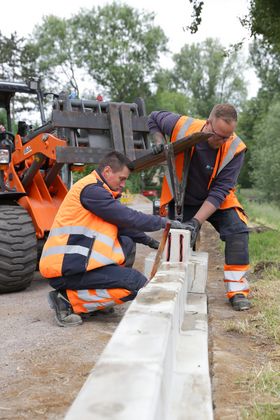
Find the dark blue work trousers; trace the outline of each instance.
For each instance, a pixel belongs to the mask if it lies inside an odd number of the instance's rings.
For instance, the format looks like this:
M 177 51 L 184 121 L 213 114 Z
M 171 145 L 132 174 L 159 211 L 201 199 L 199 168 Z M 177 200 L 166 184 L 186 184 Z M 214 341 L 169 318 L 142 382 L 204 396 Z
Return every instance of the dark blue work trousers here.
M 220 235 L 220 239 L 225 242 L 225 263 L 229 265 L 245 265 L 249 264 L 249 252 L 248 248 L 249 236 L 248 226 L 239 218 L 238 214 L 234 208 L 231 208 L 223 210 L 217 209 L 208 219 L 208 220 Z M 196 214 L 200 207 L 201 206 L 191 206 L 185 205 L 183 212 L 183 223 L 191 219 Z M 171 202 L 168 207 L 169 217 L 174 220 L 174 202 Z
M 63 276 L 50 279 L 50 284 L 54 289 L 61 290 L 69 289 L 72 290 L 95 289 L 103 289 L 122 288 L 137 293 L 138 290 L 144 286 L 147 280 L 143 274 L 132 268 L 135 257 L 136 245 L 132 239 L 128 237 L 123 236 L 118 238 L 125 256 L 125 266 L 122 266 L 114 264 L 105 266 L 83 273 L 70 276 Z

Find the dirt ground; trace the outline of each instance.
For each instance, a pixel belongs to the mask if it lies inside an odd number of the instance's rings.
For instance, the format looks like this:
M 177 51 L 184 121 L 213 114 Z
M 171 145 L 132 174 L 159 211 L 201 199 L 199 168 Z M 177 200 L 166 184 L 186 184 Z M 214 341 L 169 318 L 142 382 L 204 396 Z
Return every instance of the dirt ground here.
M 127 308 L 129 303 L 116 307 L 115 312 L 109 315 L 99 314 L 84 322 L 81 326 L 73 328 L 61 328 L 56 325 L 52 312 L 49 308 L 46 297 L 50 288 L 45 280 L 37 273 L 32 285 L 24 292 L 0 295 L 1 343 L 1 370 L 0 387 L 1 391 L 0 412 L 0 419 L 49 419 L 61 420 L 116 328 Z M 209 225 L 202 230 L 200 249 L 209 252 L 209 267 L 208 282 L 210 354 L 214 406 L 216 420 L 240 419 L 242 406 L 247 406 L 249 393 L 240 391 L 238 384 L 243 371 L 251 366 L 264 353 L 259 351 L 261 343 L 254 342 L 252 339 L 231 333 L 225 331 L 224 322 L 233 319 L 246 319 L 247 313 L 239 313 L 232 311 L 224 296 L 223 281 L 223 258 L 220 253 L 216 233 Z M 143 269 L 144 258 L 150 252 L 149 248 L 138 245 L 136 268 Z M 138 210 L 147 210 L 148 204 L 140 200 L 135 203 Z

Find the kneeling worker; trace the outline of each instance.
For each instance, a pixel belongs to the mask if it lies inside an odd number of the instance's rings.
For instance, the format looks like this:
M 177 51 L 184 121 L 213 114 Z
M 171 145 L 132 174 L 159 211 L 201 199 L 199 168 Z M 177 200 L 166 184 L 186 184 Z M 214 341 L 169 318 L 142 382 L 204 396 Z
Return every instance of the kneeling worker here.
M 97 169 L 74 184 L 63 201 L 56 216 L 43 250 L 40 262 L 40 271 L 42 275 L 50 280 L 50 284 L 55 290 L 49 293 L 49 302 L 51 307 L 55 312 L 56 320 L 59 326 L 74 326 L 82 323 L 81 315 L 99 310 L 105 310 L 117 304 L 121 304 L 135 297 L 139 289 L 143 287 L 147 280 L 143 274 L 132 268 L 135 256 L 136 242 L 144 244 L 152 248 L 158 248 L 159 242 L 144 233 L 160 230 L 166 226 L 167 218 L 154 215 L 149 215 L 136 211 L 121 204 L 118 199 L 121 195 L 128 177 L 133 168 L 130 160 L 119 152 L 111 152 L 102 159 Z M 186 228 L 179 221 L 171 221 L 171 228 Z

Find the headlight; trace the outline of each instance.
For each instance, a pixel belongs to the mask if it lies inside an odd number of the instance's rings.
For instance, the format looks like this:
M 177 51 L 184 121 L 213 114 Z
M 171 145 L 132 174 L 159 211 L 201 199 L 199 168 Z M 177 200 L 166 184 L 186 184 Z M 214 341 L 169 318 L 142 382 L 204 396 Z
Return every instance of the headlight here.
M 10 153 L 8 149 L 0 149 L 0 164 L 9 164 L 10 160 Z

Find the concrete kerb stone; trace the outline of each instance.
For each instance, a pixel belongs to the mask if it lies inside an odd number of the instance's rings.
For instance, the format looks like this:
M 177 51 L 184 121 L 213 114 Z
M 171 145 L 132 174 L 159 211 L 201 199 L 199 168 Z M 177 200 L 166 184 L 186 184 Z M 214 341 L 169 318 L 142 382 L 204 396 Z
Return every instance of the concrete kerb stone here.
M 211 385 L 209 373 L 208 350 L 207 300 L 206 295 L 201 293 L 188 293 L 185 314 L 176 350 L 176 365 L 173 374 L 173 385 L 172 389 L 175 390 L 171 396 L 170 412 L 167 419 L 186 419 L 191 420 L 204 419 L 211 420 L 213 416 Z
M 193 399 L 190 399 L 190 389 L 194 391 L 200 407 L 204 397 L 198 397 L 194 385 L 203 384 L 200 388 L 206 396 L 206 411 L 201 408 L 203 415 L 196 418 L 212 419 L 209 404 L 209 381 L 207 381 L 207 368 L 208 358 L 195 357 L 196 364 L 201 368 L 192 369 L 185 358 L 190 359 L 189 352 L 185 353 L 188 348 L 192 348 L 196 354 L 202 350 L 207 353 L 207 323 L 204 317 L 205 308 L 200 299 L 195 303 L 188 289 L 187 281 L 189 269 L 188 260 L 191 256 L 191 250 L 186 248 L 185 240 L 189 241 L 188 231 L 183 240 L 184 257 L 182 257 L 182 240 L 175 231 L 175 237 L 181 244 L 176 253 L 173 252 L 172 261 L 162 263 L 159 270 L 153 280 L 139 292 L 137 297 L 131 304 L 100 358 L 65 417 L 66 420 L 90 419 L 103 420 L 109 418 L 113 420 L 166 420 L 195 418 L 185 414 L 185 405 L 189 404 L 187 411 L 189 415 Z M 183 258 L 182 262 L 173 261 L 179 256 Z M 168 249 L 165 249 L 165 259 L 168 255 Z M 197 317 L 198 309 L 201 313 L 201 318 Z M 196 313 L 196 318 L 192 318 L 192 312 Z M 182 395 L 182 400 L 178 401 L 178 395 Z M 189 308 L 186 302 L 189 295 Z M 187 315 L 191 317 L 187 323 Z
M 188 291 L 195 293 L 205 293 L 206 289 L 206 285 L 208 269 L 208 253 L 204 252 L 192 252 L 188 261 Z

